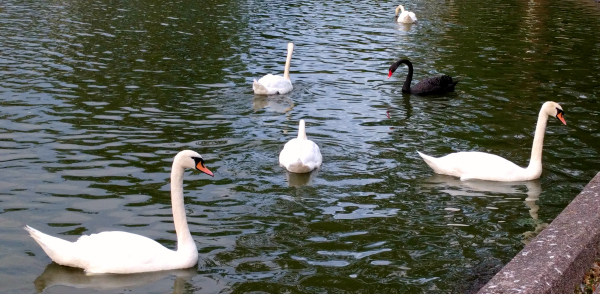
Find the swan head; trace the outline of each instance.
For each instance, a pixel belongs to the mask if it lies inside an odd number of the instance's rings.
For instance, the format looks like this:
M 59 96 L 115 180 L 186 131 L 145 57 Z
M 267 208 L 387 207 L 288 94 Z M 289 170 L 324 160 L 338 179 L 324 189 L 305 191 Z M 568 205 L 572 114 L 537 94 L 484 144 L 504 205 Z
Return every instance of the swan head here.
M 400 5 L 396 8 L 395 13 L 396 17 L 398 15 L 400 10 L 402 11 L 400 12 L 404 12 L 405 11 L 403 5 Z
M 552 101 L 548 101 L 543 104 L 542 108 L 546 113 L 548 116 L 552 116 L 557 118 L 559 120 L 566 126 L 566 122 L 564 116 L 564 112 L 561 106 L 557 103 Z
M 400 65 L 400 64 L 404 64 L 403 63 L 408 65 L 410 62 L 410 61 L 406 59 L 403 59 L 396 62 L 389 67 L 388 74 L 388 80 L 397 69 Z
M 205 166 L 204 161 L 201 155 L 194 151 L 190 150 L 183 150 L 178 153 L 175 157 L 173 164 L 173 166 L 178 165 L 183 168 L 195 169 L 204 173 L 210 176 L 214 176 L 212 172 Z

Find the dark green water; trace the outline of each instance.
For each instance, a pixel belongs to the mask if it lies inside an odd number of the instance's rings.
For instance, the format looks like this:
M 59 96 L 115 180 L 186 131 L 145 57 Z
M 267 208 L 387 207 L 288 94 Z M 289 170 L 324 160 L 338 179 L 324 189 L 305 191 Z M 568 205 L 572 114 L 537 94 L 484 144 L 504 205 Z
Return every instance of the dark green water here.
M 46 1 L 2 0 L 0 10 L 0 293 L 88 293 L 96 291 L 111 293 L 458 293 L 467 292 L 478 276 L 488 268 L 508 262 L 528 240 L 560 213 L 598 171 L 600 164 L 599 118 L 600 112 L 600 6 L 592 1 L 416 1 L 404 3 L 389 1 Z M 54 265 L 22 228 L 25 224 L 66 239 L 107 230 L 122 230 L 145 235 L 173 249 L 175 236 L 170 214 L 169 175 L 172 158 L 181 149 L 192 149 L 201 153 L 216 177 L 188 171 L 185 184 L 188 221 L 201 254 L 199 267 L 184 271 L 123 276 L 86 277 L 82 272 Z M 436 156 L 463 149 L 492 152 L 527 166 L 537 113 L 544 100 L 558 101 L 566 112 L 567 127 L 552 118 L 548 124 L 543 155 L 544 171 L 540 180 L 524 183 L 461 182 L 454 178 L 435 176 L 418 156 L 417 150 Z M 320 146 L 324 159 L 322 170 L 309 177 L 291 177 L 278 165 L 277 157 L 285 142 L 295 136 L 299 118 L 307 121 L 308 136 Z M 401 67 L 388 81 L 387 67 L 398 58 L 409 58 L 415 65 L 415 81 L 443 73 L 460 79 L 456 92 L 442 97 L 423 98 L 400 93 L 407 70 Z M 286 43 L 296 43 L 291 70 L 294 90 L 288 95 L 265 98 L 252 95 L 251 81 L 268 73 L 282 74 Z M 398 3 L 415 12 L 420 22 L 409 26 L 393 23 L 393 12 Z

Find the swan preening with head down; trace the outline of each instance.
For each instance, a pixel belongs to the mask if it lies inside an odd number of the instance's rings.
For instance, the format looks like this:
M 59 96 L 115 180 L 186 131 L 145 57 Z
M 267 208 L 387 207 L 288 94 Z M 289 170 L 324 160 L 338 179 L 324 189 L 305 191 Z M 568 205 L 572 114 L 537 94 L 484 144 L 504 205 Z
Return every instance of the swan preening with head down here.
M 401 64 L 406 64 L 409 70 L 408 75 L 404 83 L 402 88 L 402 92 L 406 93 L 410 93 L 418 95 L 427 95 L 444 94 L 448 92 L 453 92 L 456 85 L 459 81 L 453 81 L 452 77 L 446 75 L 442 75 L 442 76 L 424 79 L 419 82 L 415 85 L 411 87 L 411 85 L 413 74 L 413 66 L 411 62 L 407 59 L 403 59 L 396 62 L 389 67 L 388 76 L 388 80 Z
M 523 168 L 499 156 L 482 152 L 461 152 L 449 154 L 440 158 L 436 158 L 429 156 L 417 151 L 418 153 L 433 170 L 435 173 L 449 175 L 458 177 L 462 180 L 479 179 L 479 180 L 500 181 L 508 182 L 513 181 L 527 181 L 539 178 L 542 172 L 542 157 L 543 141 L 548 118 L 550 116 L 555 117 L 566 125 L 564 114 L 561 106 L 557 103 L 548 101 L 543 104 L 539 113 L 531 153 L 531 157 L 527 168 Z
M 279 158 L 280 166 L 284 167 L 289 171 L 295 173 L 307 173 L 320 167 L 322 163 L 322 157 L 318 145 L 312 141 L 307 139 L 305 128 L 305 121 L 301 119 L 299 123 L 298 137 L 291 140 L 285 144 L 283 149 L 280 154 Z
M 177 250 L 170 250 L 154 240 L 140 235 L 119 231 L 111 231 L 81 236 L 75 243 L 45 234 L 28 226 L 24 227 L 51 259 L 58 264 L 83 269 L 89 274 L 102 274 L 106 273 L 119 274 L 125 274 L 189 268 L 197 264 L 198 260 L 198 253 L 196 245 L 191 235 L 186 218 L 183 194 L 183 178 L 185 169 L 196 169 L 213 177 L 212 172 L 204 165 L 204 161 L 200 154 L 190 150 L 185 150 L 178 153 L 174 159 L 171 172 L 171 198 L 174 224 L 177 237 Z
M 396 21 L 400 23 L 413 23 L 417 21 L 417 17 L 416 17 L 415 13 L 408 11 L 404 9 L 403 5 L 400 5 L 396 8 L 395 13 Z M 401 11 L 400 15 L 399 13 L 400 9 Z
M 283 76 L 268 74 L 259 79 L 258 81 L 254 80 L 253 85 L 253 90 L 255 94 L 263 95 L 284 94 L 292 91 L 293 87 L 289 76 L 290 66 L 293 51 L 294 47 L 293 43 L 288 43 L 287 50 L 287 56 Z

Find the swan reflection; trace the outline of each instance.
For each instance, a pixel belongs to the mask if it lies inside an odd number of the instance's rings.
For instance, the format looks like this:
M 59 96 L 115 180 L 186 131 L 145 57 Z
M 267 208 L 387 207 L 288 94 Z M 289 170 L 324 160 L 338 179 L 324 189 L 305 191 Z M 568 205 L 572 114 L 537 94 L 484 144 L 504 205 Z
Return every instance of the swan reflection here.
M 132 274 L 119 275 L 115 274 L 87 275 L 83 270 L 75 268 L 62 266 L 53 262 L 46 267 L 44 271 L 34 282 L 36 290 L 39 293 L 54 286 L 65 286 L 80 289 L 86 289 L 100 291 L 115 290 L 120 289 L 125 290 L 144 286 L 157 281 L 175 276 L 173 288 L 173 293 L 184 293 L 184 287 L 187 281 L 197 274 L 197 268 L 193 267 L 188 269 L 174 270 Z
M 528 231 L 523 233 L 524 239 L 521 241 L 525 244 L 527 244 L 534 238 L 550 224 L 545 223 L 538 219 L 538 213 L 539 207 L 536 203 L 541 193 L 541 187 L 539 187 L 539 191 L 536 193 L 534 190 L 532 193 L 530 188 L 529 192 L 527 193 L 528 197 L 524 201 L 529 208 L 529 212 L 531 217 L 534 221 L 535 226 L 533 231 Z
M 537 202 L 542 191 L 541 184 L 538 180 L 518 182 L 501 182 L 477 180 L 462 181 L 455 177 L 436 174 L 425 181 L 422 187 L 433 188 L 438 188 L 438 191 L 446 193 L 452 196 L 483 197 L 491 196 L 489 194 L 504 194 L 510 197 L 518 197 L 524 194 L 528 196 L 524 200 L 525 205 L 528 207 L 530 216 L 534 224 L 534 230 L 523 233 L 524 238 L 522 242 L 526 244 L 541 232 L 541 231 L 549 225 L 539 220 L 538 212 L 539 208 Z M 523 185 L 528 190 L 524 193 Z
M 436 174 L 429 178 L 428 178 L 422 186 L 431 188 L 435 187 L 439 188 L 440 187 L 445 188 L 440 191 L 450 194 L 452 196 L 488 196 L 492 193 L 505 194 L 524 194 L 522 186 L 526 186 L 528 198 L 535 199 L 537 200 L 542 191 L 540 182 L 536 180 L 532 181 L 512 182 L 502 182 L 478 180 L 461 181 L 459 178 L 437 174 Z
M 400 31 L 406 32 L 410 31 L 411 28 L 413 24 L 411 23 L 397 23 L 397 29 Z
M 298 188 L 308 184 L 318 175 L 319 170 L 315 170 L 311 171 L 313 172 L 305 173 L 299 173 L 285 172 L 286 176 L 286 178 L 290 187 L 294 187 Z
M 253 106 L 253 110 L 256 111 L 266 108 L 278 113 L 286 113 L 293 109 L 294 105 L 293 101 L 286 95 L 267 96 L 263 95 L 254 95 Z

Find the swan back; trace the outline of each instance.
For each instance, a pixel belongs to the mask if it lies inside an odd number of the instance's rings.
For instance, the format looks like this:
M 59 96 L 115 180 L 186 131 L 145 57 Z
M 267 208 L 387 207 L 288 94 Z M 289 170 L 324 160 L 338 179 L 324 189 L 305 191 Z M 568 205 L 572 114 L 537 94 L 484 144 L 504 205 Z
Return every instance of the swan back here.
M 524 181 L 529 180 L 536 175 L 530 175 L 527 170 L 497 155 L 481 152 L 462 152 L 452 153 L 442 157 L 436 158 L 417 151 L 418 153 L 435 173 L 449 175 L 458 177 L 462 180 L 477 179 L 495 181 Z
M 304 120 L 300 120 L 299 125 L 298 137 L 291 140 L 285 144 L 283 149 L 280 154 L 279 158 L 280 166 L 285 167 L 288 171 L 296 173 L 306 173 L 311 171 L 320 167 L 322 163 L 322 157 L 318 145 L 312 141 L 307 139 Z
M 258 80 L 259 81 L 254 80 L 253 85 L 253 89 L 255 94 L 260 95 L 276 95 L 289 93 L 293 90 L 293 86 L 290 80 L 278 75 L 267 74 Z
M 438 77 L 427 78 L 420 81 L 415 85 L 410 88 L 410 92 L 414 94 L 421 95 L 428 95 L 443 94 L 449 92 L 453 92 L 458 81 L 453 81 L 452 77 L 447 75 L 443 75 Z

